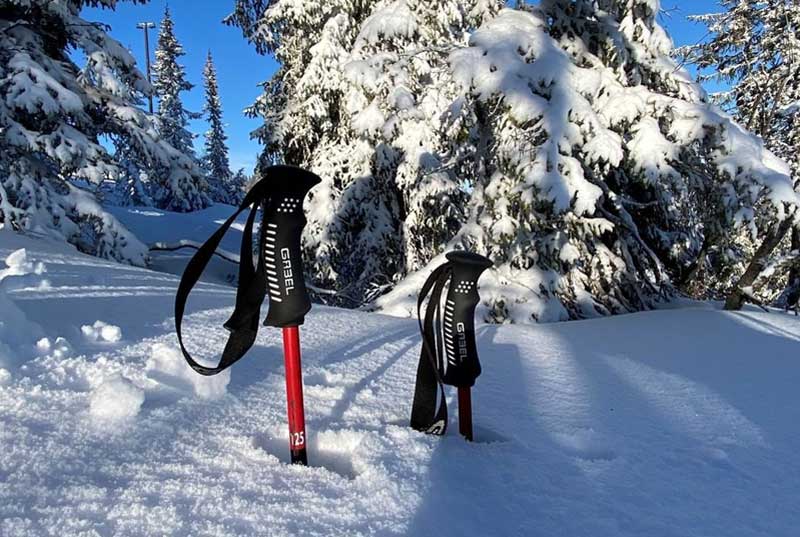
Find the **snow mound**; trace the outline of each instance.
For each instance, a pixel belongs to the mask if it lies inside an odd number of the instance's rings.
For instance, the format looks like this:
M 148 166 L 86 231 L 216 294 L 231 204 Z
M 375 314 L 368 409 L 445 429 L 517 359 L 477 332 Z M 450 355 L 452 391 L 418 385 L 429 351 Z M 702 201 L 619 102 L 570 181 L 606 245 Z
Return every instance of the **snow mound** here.
M 25 348 L 31 344 L 43 335 L 41 327 L 30 321 L 26 316 L 8 296 L 8 291 L 31 286 L 36 281 L 40 281 L 39 275 L 45 272 L 45 266 L 42 262 L 35 263 L 29 260 L 26 249 L 22 248 L 14 251 L 6 257 L 5 262 L 7 268 L 0 270 L 0 336 L 0 368 L 9 366 L 25 355 Z
M 7 268 L 0 270 L 0 287 L 8 291 L 41 283 L 42 279 L 38 276 L 46 272 L 46 266 L 41 262 L 35 262 L 29 259 L 25 247 L 14 251 L 6 257 L 5 262 Z
M 206 400 L 216 400 L 225 396 L 227 392 L 227 387 L 230 381 L 230 369 L 217 375 L 209 377 L 200 375 L 190 368 L 184 359 L 179 349 L 163 343 L 155 343 L 151 349 L 151 355 L 146 364 L 147 376 L 161 386 Z
M 138 388 L 126 379 L 117 376 L 102 382 L 92 393 L 90 399 L 90 412 L 92 416 L 102 421 L 127 419 L 135 417 L 139 412 L 145 398 L 144 391 Z
M 45 265 L 41 262 L 34 262 L 28 259 L 27 255 L 27 251 L 24 247 L 13 252 L 7 256 L 5 262 L 8 268 L 9 269 L 5 269 L 5 273 L 0 272 L 0 275 L 9 275 L 14 274 L 18 275 L 31 273 L 40 274 L 46 272 Z
M 38 352 L 43 355 L 51 355 L 57 358 L 65 358 L 73 354 L 73 349 L 70 343 L 64 337 L 57 337 L 54 341 L 47 337 L 45 337 L 36 342 L 36 347 Z
M 122 333 L 120 327 L 106 323 L 99 320 L 92 325 L 84 325 L 81 327 L 81 331 L 86 339 L 93 342 L 102 342 L 115 343 L 121 341 Z

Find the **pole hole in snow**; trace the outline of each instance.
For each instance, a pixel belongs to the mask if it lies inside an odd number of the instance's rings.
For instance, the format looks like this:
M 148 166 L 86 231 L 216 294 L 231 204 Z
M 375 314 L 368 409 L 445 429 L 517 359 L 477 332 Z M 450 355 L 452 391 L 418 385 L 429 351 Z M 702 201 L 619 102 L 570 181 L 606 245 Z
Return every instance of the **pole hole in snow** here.
M 307 451 L 310 468 L 321 468 L 350 480 L 355 479 L 360 473 L 353 461 L 353 454 L 363 438 L 364 433 L 350 430 L 334 431 L 327 430 L 314 433 L 308 435 Z M 267 433 L 258 435 L 253 438 L 254 447 L 261 449 L 277 458 L 282 464 L 290 464 L 289 442 L 285 434 L 274 434 Z

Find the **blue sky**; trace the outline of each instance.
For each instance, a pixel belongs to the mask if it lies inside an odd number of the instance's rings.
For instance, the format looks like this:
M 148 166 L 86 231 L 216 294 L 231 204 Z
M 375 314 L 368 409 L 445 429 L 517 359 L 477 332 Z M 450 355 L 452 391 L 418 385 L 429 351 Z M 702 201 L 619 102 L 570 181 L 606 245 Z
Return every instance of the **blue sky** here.
M 182 58 L 190 82 L 197 86 L 191 91 L 183 93 L 185 106 L 192 111 L 200 111 L 203 105 L 202 70 L 207 51 L 211 50 L 215 60 L 228 135 L 231 164 L 235 170 L 242 166 L 251 172 L 261 145 L 249 137 L 249 133 L 260 124 L 258 120 L 246 118 L 242 112 L 260 93 L 258 84 L 268 79 L 275 71 L 277 64 L 272 58 L 259 55 L 242 37 L 238 29 L 225 26 L 221 21 L 232 10 L 233 0 L 173 0 L 169 3 L 177 36 L 188 54 Z M 114 12 L 95 8 L 85 10 L 83 14 L 86 19 L 111 25 L 111 35 L 132 50 L 144 70 L 144 50 L 142 30 L 136 30 L 136 22 L 151 21 L 158 24 L 162 17 L 165 5 L 164 1 L 152 1 L 144 6 L 122 1 Z M 693 43 L 703 38 L 705 33 L 704 26 L 686 21 L 687 15 L 719 11 L 717 0 L 662 0 L 662 8 L 665 12 L 661 17 L 661 22 L 667 29 L 677 45 Z M 195 134 L 206 131 L 205 121 L 197 120 L 190 127 Z M 151 30 L 151 54 L 157 38 L 157 30 Z M 196 143 L 202 144 L 202 136 Z
M 242 36 L 238 28 L 226 26 L 221 21 L 232 10 L 233 0 L 172 0 L 169 4 L 175 26 L 175 32 L 186 52 L 182 62 L 186 68 L 188 81 L 196 85 L 194 89 L 182 94 L 185 107 L 192 111 L 201 112 L 203 104 L 202 72 L 208 49 L 212 52 L 217 70 L 231 161 L 232 168 L 245 167 L 248 172 L 252 171 L 260 147 L 259 143 L 249 138 L 249 133 L 259 125 L 259 121 L 245 117 L 242 110 L 254 101 L 260 92 L 259 83 L 268 79 L 278 66 L 271 57 L 258 55 Z M 116 10 L 86 9 L 81 15 L 86 19 L 111 25 L 111 35 L 134 53 L 144 71 L 144 43 L 142 30 L 136 29 L 136 23 L 144 21 L 161 22 L 166 3 L 162 1 L 153 1 L 145 5 L 120 2 Z M 201 135 L 207 128 L 205 121 L 197 120 L 192 123 L 190 130 Z M 157 28 L 150 31 L 151 61 L 157 37 Z M 202 144 L 202 136 L 195 142 L 199 148 Z

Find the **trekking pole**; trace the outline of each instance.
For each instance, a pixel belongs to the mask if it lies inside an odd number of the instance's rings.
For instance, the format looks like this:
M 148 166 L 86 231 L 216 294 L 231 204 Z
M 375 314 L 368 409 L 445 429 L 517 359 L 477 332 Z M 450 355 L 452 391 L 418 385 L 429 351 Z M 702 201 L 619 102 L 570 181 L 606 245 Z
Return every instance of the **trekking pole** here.
M 471 388 L 467 387 L 458 387 L 458 394 L 459 420 L 459 433 L 469 441 L 473 441 L 472 415 L 471 394 Z
M 471 388 L 481 371 L 474 331 L 474 313 L 480 298 L 477 289 L 477 282 L 483 272 L 493 265 L 490 260 L 477 254 L 463 251 L 454 251 L 445 255 L 448 261 L 433 272 L 423 286 L 418 299 L 418 313 L 423 340 L 411 417 L 411 427 L 433 434 L 442 435 L 446 432 L 447 412 L 444 385 L 456 386 L 458 390 L 459 416 L 459 432 L 469 441 L 473 440 Z M 424 318 L 421 314 L 424 301 L 430 295 Z M 449 285 L 442 312 L 442 296 L 449 281 Z M 439 403 L 436 409 L 437 391 Z
M 177 292 L 175 307 L 176 329 L 184 358 L 194 370 L 203 375 L 213 375 L 222 371 L 240 359 L 254 344 L 259 326 L 261 306 L 266 295 L 270 296 L 269 309 L 263 325 L 281 328 L 283 335 L 290 450 L 292 463 L 307 465 L 305 424 L 304 417 L 299 329 L 312 306 L 305 285 L 301 245 L 301 234 L 306 222 L 302 207 L 304 199 L 312 187 L 320 182 L 319 177 L 309 171 L 290 166 L 271 166 L 265 170 L 263 179 L 253 186 L 238 209 L 197 251 L 186 267 Z M 218 247 L 225 233 L 235 221 L 237 216 L 249 208 L 250 212 L 242 234 L 236 304 L 232 317 L 223 325 L 231 332 L 218 366 L 208 367 L 198 363 L 191 357 L 184 345 L 181 329 L 183 315 L 189 294 Z M 259 206 L 262 212 L 257 266 L 253 266 L 252 241 L 254 224 Z
M 303 200 L 308 192 L 318 181 L 299 181 L 297 177 L 285 175 L 283 181 L 277 181 L 272 185 L 276 192 L 264 209 L 262 228 L 265 266 L 270 307 L 264 325 L 282 328 L 285 365 L 289 443 L 292 464 L 308 465 L 306 448 L 307 442 L 305 425 L 299 327 L 304 321 L 304 316 L 312 307 L 305 285 L 301 245 L 301 237 L 306 221 L 302 208 Z
M 290 452 L 292 464 L 298 464 L 307 465 L 306 439 L 303 394 L 299 332 L 299 327 L 288 327 L 283 329 L 284 358 L 285 362 Z
M 471 389 L 481 371 L 475 338 L 474 313 L 480 299 L 477 289 L 477 282 L 483 272 L 492 266 L 492 262 L 480 255 L 461 251 L 449 252 L 446 257 L 452 264 L 452 278 L 445 304 L 445 347 L 449 357 L 448 366 L 455 365 L 452 371 L 446 370 L 444 379 L 453 383 L 458 388 L 459 420 L 459 431 L 469 441 L 473 441 Z M 452 327 L 448 331 L 447 316 L 450 315 Z M 467 365 L 474 361 L 475 366 L 471 368 Z M 452 307 L 452 311 L 448 314 L 448 307 Z

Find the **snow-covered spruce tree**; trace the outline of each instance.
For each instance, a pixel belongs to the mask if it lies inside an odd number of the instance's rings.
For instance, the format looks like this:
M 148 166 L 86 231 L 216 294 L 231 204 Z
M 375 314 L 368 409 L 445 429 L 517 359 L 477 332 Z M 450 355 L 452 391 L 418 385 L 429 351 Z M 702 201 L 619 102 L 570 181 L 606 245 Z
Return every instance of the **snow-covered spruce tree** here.
M 174 24 L 167 6 L 159 31 L 158 40 L 153 67 L 155 92 L 158 98 L 158 108 L 157 113 L 159 133 L 166 142 L 186 157 L 187 163 L 186 171 L 193 180 L 176 181 L 174 175 L 160 168 L 154 170 L 151 192 L 152 197 L 158 207 L 175 211 L 186 212 L 203 208 L 209 205 L 211 201 L 208 195 L 208 186 L 194 152 L 193 141 L 194 135 L 187 130 L 188 120 L 200 116 L 185 110 L 179 93 L 192 89 L 193 85 L 187 81 L 184 67 L 179 64 L 179 58 L 186 54 L 174 34 Z
M 225 21 L 241 28 L 244 35 L 260 53 L 272 53 L 281 66 L 270 80 L 264 83 L 264 92 L 247 112 L 250 116 L 263 118 L 264 124 L 253 133 L 264 143 L 265 148 L 254 173 L 254 179 L 260 176 L 260 167 L 275 161 L 304 166 L 310 166 L 313 152 L 324 138 L 335 139 L 343 91 L 342 69 L 347 57 L 347 49 L 355 38 L 357 25 L 367 16 L 367 8 L 374 0 L 351 2 L 337 0 L 317 3 L 288 0 L 237 0 L 235 10 Z M 325 232 L 335 235 L 341 235 L 317 222 L 329 218 L 335 211 L 334 197 L 341 191 L 342 180 L 326 169 L 317 171 L 324 179 L 324 183 L 313 190 L 310 196 L 315 209 L 306 228 L 306 236 L 320 237 Z M 335 267 L 341 265 L 335 257 L 337 252 L 314 248 L 319 238 L 306 248 L 308 268 L 317 284 L 324 282 L 328 285 L 340 279 Z M 350 155 L 339 155 L 339 164 L 346 163 Z M 333 167 L 335 158 L 328 161 Z M 320 274 L 320 267 L 328 268 Z
M 800 5 L 793 0 L 742 1 L 724 0 L 721 5 L 726 11 L 690 18 L 707 25 L 711 38 L 699 44 L 680 49 L 681 54 L 701 68 L 701 80 L 720 80 L 731 88 L 715 96 L 717 101 L 738 119 L 741 125 L 761 136 L 768 148 L 791 165 L 795 186 L 800 182 L 800 162 L 798 158 L 800 147 Z M 780 258 L 786 258 L 789 252 L 800 247 L 800 225 L 796 224 L 792 234 L 788 223 L 771 221 L 767 211 L 758 233 L 748 232 L 739 237 L 739 249 L 748 254 L 741 262 L 750 260 L 749 265 L 735 285 L 728 301 L 728 307 L 739 309 L 745 296 L 753 294 L 752 288 L 764 268 L 772 263 L 769 259 L 773 252 Z M 783 289 L 797 285 L 797 270 L 773 271 L 758 295 L 768 301 L 782 294 Z
M 212 199 L 217 202 L 238 205 L 244 196 L 244 192 L 241 185 L 236 186 L 232 184 L 233 177 L 230 167 L 226 143 L 227 137 L 224 131 L 224 126 L 216 72 L 211 54 L 209 50 L 203 72 L 204 78 L 205 101 L 204 110 L 210 127 L 205 133 L 203 165 L 207 173 Z
M 187 130 L 188 121 L 195 116 L 184 108 L 180 95 L 181 92 L 190 90 L 195 86 L 187 81 L 185 69 L 179 62 L 179 58 L 185 55 L 184 49 L 177 39 L 174 32 L 174 25 L 169 8 L 166 6 L 163 18 L 160 25 L 153 69 L 155 90 L 158 97 L 158 106 L 157 115 L 160 123 L 159 128 L 164 139 L 178 149 L 189 154 L 193 154 L 193 134 Z
M 281 66 L 270 80 L 264 83 L 264 92 L 247 111 L 249 116 L 263 118 L 264 124 L 253 133 L 265 146 L 254 173 L 254 178 L 259 178 L 261 167 L 277 161 L 304 166 L 310 165 L 313 152 L 324 137 L 334 139 L 343 92 L 342 68 L 346 60 L 348 47 L 355 38 L 357 25 L 367 16 L 366 7 L 374 1 L 354 2 L 335 0 L 328 2 L 305 2 L 289 0 L 237 0 L 234 12 L 226 21 L 237 26 L 260 53 L 272 53 Z M 335 208 L 334 198 L 341 189 L 343 180 L 327 170 L 316 170 L 324 179 L 324 183 L 310 193 L 315 210 L 311 217 L 311 225 L 306 226 L 306 236 L 320 237 L 324 232 L 336 234 L 315 222 L 333 215 Z M 335 281 L 340 278 L 334 267 L 339 265 L 334 253 L 312 247 L 306 249 L 309 271 L 314 274 L 315 283 Z M 346 163 L 350 155 L 340 155 L 340 163 Z M 320 267 L 329 267 L 321 274 Z
M 115 203 L 125 206 L 154 206 L 150 193 L 151 185 L 149 175 L 143 163 L 147 161 L 140 153 L 136 146 L 130 143 L 130 140 L 124 137 L 116 136 L 114 140 L 115 151 L 114 157 L 120 169 L 120 174 L 116 182 Z
M 506 10 L 484 24 L 470 39 L 470 47 L 450 54 L 454 73 L 464 86 L 469 106 L 484 110 L 481 128 L 490 131 L 488 180 L 475 186 L 470 203 L 471 217 L 452 244 L 490 256 L 497 266 L 482 279 L 489 318 L 498 321 L 532 322 L 578 318 L 647 308 L 672 290 L 672 283 L 703 242 L 703 207 L 710 203 L 719 214 L 717 225 L 724 231 L 738 223 L 752 221 L 753 209 L 760 200 L 771 199 L 774 212 L 783 214 L 785 204 L 797 201 L 786 173 L 755 137 L 745 133 L 722 113 L 706 102 L 703 92 L 670 58 L 671 42 L 656 21 L 657 1 L 593 2 L 549 0 L 527 12 Z M 414 302 L 408 299 L 439 259 L 377 302 L 377 306 L 398 313 L 412 311 Z
M 340 129 L 313 154 L 312 165 L 322 171 L 333 162 L 330 172 L 340 177 L 339 195 L 333 198 L 333 212 L 319 212 L 327 221 L 318 222 L 325 233 L 309 236 L 307 244 L 317 253 L 320 249 L 345 253 L 348 244 L 357 244 L 372 254 L 365 271 L 357 255 L 344 260 L 342 266 L 357 267 L 359 280 L 344 283 L 355 288 L 358 299 L 370 298 L 365 292 L 380 291 L 394 284 L 407 273 L 421 268 L 443 249 L 465 221 L 464 209 L 468 195 L 464 186 L 474 179 L 474 159 L 463 157 L 462 139 L 455 136 L 458 128 L 475 119 L 460 108 L 460 89 L 449 66 L 448 55 L 454 48 L 466 45 L 469 31 L 488 14 L 500 9 L 499 3 L 432 2 L 400 0 L 377 5 L 361 25 L 344 64 L 343 100 L 338 111 Z M 363 212 L 377 199 L 383 200 L 381 211 Z M 343 229 L 342 221 L 364 223 Z
M 244 168 L 241 168 L 234 173 L 228 182 L 228 187 L 235 196 L 231 198 L 231 203 L 238 204 L 242 201 L 247 191 L 247 187 L 250 183 L 252 179 L 245 171 Z
M 458 160 L 458 141 L 445 130 L 461 119 L 457 88 L 446 60 L 450 50 L 466 43 L 468 29 L 499 8 L 501 2 L 428 2 L 404 0 L 391 2 L 334 2 L 319 4 L 278 1 L 270 4 L 257 24 L 253 23 L 254 12 L 239 8 L 234 16 L 238 24 L 263 40 L 266 49 L 274 52 L 282 65 L 278 78 L 274 78 L 253 110 L 266 117 L 262 133 L 269 152 L 282 155 L 288 162 L 312 167 L 325 181 L 312 194 L 305 244 L 311 273 L 317 284 L 342 291 L 347 304 L 359 304 L 395 284 L 407 271 L 418 269 L 438 253 L 463 223 L 467 195 L 460 182 L 473 178 L 464 173 L 470 162 Z
M 711 37 L 707 41 L 683 48 L 677 51 L 701 69 L 700 81 L 723 81 L 731 88 L 714 96 L 721 106 L 734 115 L 745 128 L 761 136 L 774 153 L 796 166 L 798 158 L 795 144 L 800 137 L 796 123 L 800 110 L 800 15 L 800 5 L 792 0 L 721 0 L 721 6 L 727 10 L 719 13 L 689 17 L 691 20 L 705 24 Z
M 33 230 L 63 237 L 84 252 L 141 265 L 146 260 L 146 247 L 137 240 L 112 216 L 102 209 L 91 194 L 72 185 L 70 179 L 80 179 L 96 184 L 119 175 L 119 168 L 97 139 L 103 134 L 123 137 L 136 143 L 149 157 L 178 172 L 185 159 L 171 147 L 160 142 L 148 117 L 135 107 L 137 95 L 150 90 L 146 80 L 136 68 L 134 59 L 120 44 L 109 37 L 101 26 L 89 23 L 79 16 L 82 6 L 90 4 L 113 8 L 116 1 L 86 1 L 5 0 L 0 3 L 0 132 L 0 225 L 17 230 Z M 83 67 L 77 66 L 68 52 L 72 49 L 80 50 L 87 61 Z

